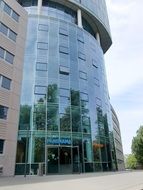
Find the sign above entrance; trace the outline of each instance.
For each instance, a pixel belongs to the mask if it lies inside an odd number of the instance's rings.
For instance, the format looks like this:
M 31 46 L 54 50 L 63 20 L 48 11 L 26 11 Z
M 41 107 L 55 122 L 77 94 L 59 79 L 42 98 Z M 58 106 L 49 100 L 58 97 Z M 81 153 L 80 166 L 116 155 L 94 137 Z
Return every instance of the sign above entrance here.
M 51 139 L 47 139 L 47 144 L 50 145 L 71 145 L 71 139 L 67 138 L 59 138 L 61 139 L 57 138 L 49 138 Z

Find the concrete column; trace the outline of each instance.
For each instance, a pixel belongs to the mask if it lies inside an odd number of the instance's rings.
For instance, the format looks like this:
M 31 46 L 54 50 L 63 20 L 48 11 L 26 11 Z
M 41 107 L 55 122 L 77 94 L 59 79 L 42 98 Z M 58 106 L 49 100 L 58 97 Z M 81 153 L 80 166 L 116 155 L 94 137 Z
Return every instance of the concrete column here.
M 100 36 L 98 32 L 96 34 L 96 39 L 99 45 L 101 45 L 100 40 Z
M 41 13 L 42 4 L 42 0 L 38 0 L 38 15 L 42 14 Z
M 81 10 L 79 8 L 77 11 L 77 16 L 78 26 L 81 28 L 83 28 L 82 23 L 82 17 Z

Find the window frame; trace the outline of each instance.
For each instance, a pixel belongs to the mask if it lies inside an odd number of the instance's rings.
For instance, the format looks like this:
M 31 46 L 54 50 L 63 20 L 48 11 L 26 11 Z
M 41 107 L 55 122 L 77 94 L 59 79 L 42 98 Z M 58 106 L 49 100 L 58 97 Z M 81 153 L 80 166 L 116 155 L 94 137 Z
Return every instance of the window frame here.
M 3 108 L 3 110 L 2 110 L 4 113 L 3 117 L 2 118 L 0 113 L 0 119 L 7 120 L 8 114 L 8 110 L 9 108 L 5 106 L 1 105 L 0 106 L 1 110 Z
M 10 90 L 11 88 L 11 82 L 12 80 L 2 75 L 1 74 L 0 86 L 5 89 Z M 3 80 L 7 80 L 4 82 L 9 82 L 8 87 L 4 84 L 3 85 Z
M 4 148 L 5 140 L 4 139 L 0 139 L 0 155 L 4 154 Z M 2 143 L 2 144 L 1 145 L 1 143 Z M 1 148 L 2 148 L 2 149 L 1 150 Z

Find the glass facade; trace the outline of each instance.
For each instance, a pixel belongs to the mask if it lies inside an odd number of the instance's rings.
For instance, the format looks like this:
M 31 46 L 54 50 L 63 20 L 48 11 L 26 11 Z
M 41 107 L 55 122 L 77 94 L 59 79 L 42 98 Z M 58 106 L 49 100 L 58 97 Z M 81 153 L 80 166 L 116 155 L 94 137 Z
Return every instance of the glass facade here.
M 94 36 L 85 30 L 78 27 L 75 21 L 74 11 L 67 10 L 66 14 L 69 14 L 69 17 L 63 15 L 63 9 L 65 13 L 66 7 L 58 4 L 53 9 L 54 3 L 49 6 L 49 1 L 43 1 L 42 11 L 45 11 L 45 16 L 33 14 L 29 15 L 27 36 L 22 91 L 20 114 L 19 128 L 17 149 L 16 170 L 15 174 L 37 174 L 39 163 L 43 163 L 43 171 L 46 175 L 53 173 L 76 173 L 83 172 L 110 171 L 115 169 L 115 165 L 113 139 L 113 133 L 110 106 L 105 71 L 103 52 Z M 58 11 L 61 10 L 62 18 L 58 16 L 56 11 Z M 33 7 L 25 8 L 30 12 L 34 10 Z M 48 16 L 50 8 L 54 16 Z

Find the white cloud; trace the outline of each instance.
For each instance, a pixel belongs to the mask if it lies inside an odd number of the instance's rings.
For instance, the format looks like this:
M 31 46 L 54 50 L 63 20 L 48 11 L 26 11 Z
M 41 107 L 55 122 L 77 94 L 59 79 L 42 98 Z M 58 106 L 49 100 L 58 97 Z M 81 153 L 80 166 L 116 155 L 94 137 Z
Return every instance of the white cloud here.
M 111 95 L 115 95 L 123 91 L 129 86 L 143 79 L 142 71 L 143 69 L 143 55 L 142 51 L 143 47 L 143 24 L 142 20 L 143 16 L 142 5 L 143 7 L 143 1 L 138 1 L 138 3 L 133 2 L 128 0 L 119 2 L 110 0 L 106 2 L 109 4 L 109 19 L 111 24 L 111 28 L 113 39 L 113 44 L 110 50 L 105 54 L 107 69 L 107 74 L 109 81 L 109 87 Z
M 107 76 L 109 88 L 109 92 L 111 97 L 111 102 L 117 111 L 121 125 L 122 134 L 125 153 L 129 153 L 132 139 L 137 129 L 143 122 L 143 96 L 139 93 L 143 88 L 143 26 L 143 21 L 142 23 L 143 13 L 142 9 L 143 5 L 143 1 L 122 0 L 118 1 L 112 0 L 106 0 L 107 4 L 113 42 L 112 47 L 108 51 L 105 56 L 106 67 L 107 71 Z M 135 87 L 139 87 L 136 89 Z

